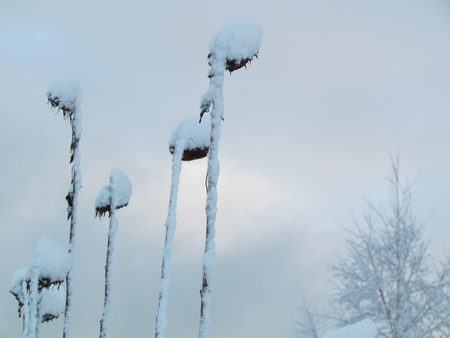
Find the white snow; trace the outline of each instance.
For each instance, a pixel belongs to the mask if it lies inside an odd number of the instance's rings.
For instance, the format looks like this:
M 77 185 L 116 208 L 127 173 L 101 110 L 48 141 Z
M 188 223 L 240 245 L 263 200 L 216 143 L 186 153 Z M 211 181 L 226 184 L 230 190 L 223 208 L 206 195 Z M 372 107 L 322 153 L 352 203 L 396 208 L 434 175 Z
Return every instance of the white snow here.
M 333 331 L 331 331 L 323 335 L 322 338 L 375 338 L 377 334 L 377 328 L 375 324 L 371 319 L 365 319 L 355 324 L 343 327 Z
M 205 148 L 209 146 L 210 140 L 210 136 L 211 122 L 209 116 L 204 116 L 199 124 L 199 115 L 189 115 L 182 119 L 173 132 L 169 141 L 169 146 L 175 148 L 176 142 L 182 139 L 186 140 L 185 149 Z
M 228 21 L 221 26 L 217 35 L 213 37 L 213 38 L 209 45 L 211 55 L 214 54 L 219 58 L 224 57 L 225 59 L 238 61 L 246 59 L 251 59 L 258 54 L 261 45 L 263 34 L 262 27 L 259 22 L 244 16 L 238 16 Z
M 100 192 L 96 199 L 96 208 L 108 208 L 110 221 L 105 269 L 105 294 L 104 305 L 100 322 L 100 337 L 104 338 L 106 335 L 108 323 L 108 318 L 111 301 L 111 287 L 112 265 L 112 256 L 114 249 L 114 238 L 118 229 L 118 222 L 115 216 L 115 209 L 117 209 L 127 205 L 132 193 L 132 185 L 127 175 L 117 169 L 111 170 L 110 179 L 110 185 L 102 187 Z
M 21 268 L 14 273 L 12 282 L 10 284 L 9 288 L 9 292 L 19 296 L 21 300 L 21 302 L 23 297 L 22 290 L 22 283 L 25 279 L 26 278 L 27 268 Z
M 111 194 L 110 187 L 108 186 L 103 186 L 100 191 L 98 195 L 95 200 L 95 206 L 99 208 L 105 208 L 111 205 Z
M 166 234 L 162 257 L 162 262 L 161 277 L 159 287 L 159 301 L 156 318 L 155 333 L 155 338 L 165 338 L 165 334 L 167 323 L 167 314 L 168 298 L 170 282 L 170 271 L 172 250 L 173 240 L 177 222 L 176 217 L 176 211 L 179 183 L 182 166 L 182 159 L 183 151 L 188 147 L 186 146 L 188 139 L 195 139 L 200 133 L 199 128 L 208 130 L 206 137 L 209 139 L 209 128 L 199 127 L 196 125 L 210 125 L 210 120 L 206 121 L 198 122 L 198 115 L 184 118 L 172 135 L 173 147 L 172 178 L 171 183 L 169 207 L 168 213 L 165 224 L 166 228 Z M 199 147 L 200 143 L 195 143 L 194 148 Z
M 63 313 L 65 306 L 65 289 L 61 287 L 52 286 L 51 288 L 47 289 L 43 289 L 41 293 L 41 299 L 39 305 L 39 312 L 41 316 L 48 315 L 55 317 L 59 317 L 60 314 Z
M 117 169 L 111 170 L 110 179 L 110 186 L 103 186 L 95 200 L 95 205 L 99 208 L 104 208 L 111 205 L 113 199 L 117 207 L 122 207 L 128 204 L 132 193 L 132 185 L 127 175 Z
M 65 110 L 76 111 L 81 101 L 81 88 L 77 80 L 72 78 L 64 77 L 59 77 L 54 80 L 51 84 L 48 89 L 47 95 L 49 99 L 56 100 L 57 98 L 58 108 Z
M 78 202 L 78 193 L 82 184 L 82 176 L 80 168 L 80 162 L 81 156 L 79 147 L 82 131 L 82 125 L 81 120 L 82 112 L 80 107 L 81 97 L 81 87 L 76 79 L 65 77 L 59 77 L 52 82 L 48 89 L 47 96 L 48 100 L 52 107 L 57 108 L 63 111 L 64 118 L 68 118 L 72 127 L 71 156 L 70 161 L 73 165 L 72 170 L 72 174 L 71 185 L 67 196 L 68 206 L 67 210 L 70 221 L 70 232 L 68 250 L 70 257 L 70 266 L 67 273 L 66 284 L 67 290 L 65 316 L 64 317 L 63 336 L 69 337 L 70 318 L 73 290 L 72 279 L 73 281 L 73 272 L 72 270 L 74 258 L 75 238 L 77 221 L 76 221 Z
M 38 270 L 39 278 L 48 278 L 53 282 L 63 282 L 71 265 L 70 256 L 68 252 L 51 239 L 48 237 L 43 237 L 37 244 L 34 254 L 33 260 L 28 268 L 26 278 L 31 280 L 33 271 Z
M 117 206 L 123 206 L 128 204 L 132 193 L 132 185 L 127 175 L 126 175 L 121 171 L 117 169 L 113 169 L 111 173 L 110 180 L 110 184 L 113 195 L 113 200 L 115 200 Z
M 40 336 L 40 324 L 42 320 L 48 321 L 58 317 L 64 311 L 65 303 L 65 294 L 64 289 L 51 283 L 62 283 L 64 280 L 71 266 L 71 261 L 69 253 L 48 237 L 43 237 L 37 244 L 33 257 L 33 259 L 28 267 L 17 270 L 14 274 L 9 290 L 18 299 L 20 312 L 24 319 L 24 337 L 34 338 Z
M 206 207 L 207 227 L 203 260 L 203 283 L 201 291 L 201 311 L 199 333 L 199 338 L 207 338 L 211 322 L 209 313 L 211 301 L 210 290 L 210 283 L 212 275 L 215 250 L 215 225 L 217 210 L 217 186 L 220 170 L 218 155 L 219 143 L 221 128 L 221 120 L 224 116 L 223 91 L 224 74 L 225 70 L 233 71 L 240 68 L 259 53 L 262 40 L 262 28 L 260 23 L 252 19 L 242 16 L 234 18 L 223 24 L 210 43 L 210 55 L 208 56 L 210 67 L 208 75 L 210 79 L 209 89 L 202 97 L 200 104 L 201 116 L 212 108 L 210 113 L 211 125 L 209 140 L 207 196 Z

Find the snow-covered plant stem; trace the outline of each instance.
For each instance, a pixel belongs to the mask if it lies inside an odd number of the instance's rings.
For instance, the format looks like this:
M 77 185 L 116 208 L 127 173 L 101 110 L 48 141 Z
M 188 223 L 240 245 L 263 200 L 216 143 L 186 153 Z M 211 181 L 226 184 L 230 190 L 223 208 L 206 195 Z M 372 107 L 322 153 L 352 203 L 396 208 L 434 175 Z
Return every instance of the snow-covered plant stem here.
M 37 334 L 39 322 L 38 317 L 38 286 L 39 272 L 35 267 L 31 272 L 30 289 L 29 293 L 30 301 L 29 314 L 30 312 L 29 319 L 29 324 L 28 333 L 27 337 L 31 338 L 35 338 Z
M 162 256 L 162 261 L 161 276 L 159 288 L 159 302 L 156 319 L 155 334 L 155 338 L 165 338 L 165 332 L 167 324 L 167 314 L 166 314 L 168 298 L 168 290 L 170 282 L 170 266 L 171 260 L 173 239 L 176 226 L 176 211 L 178 191 L 179 181 L 182 165 L 182 158 L 186 143 L 186 139 L 180 139 L 176 142 L 173 154 L 172 173 L 172 179 L 170 192 L 169 209 L 165 224 L 166 230 L 165 241 Z
M 77 220 L 78 193 L 81 187 L 81 172 L 79 167 L 80 161 L 79 143 L 81 135 L 81 117 L 77 109 L 72 116 L 73 116 L 70 120 L 72 128 L 72 141 L 71 145 L 72 155 L 71 159 L 73 164 L 72 173 L 71 187 L 67 196 L 66 197 L 68 204 L 68 217 L 70 220 L 70 225 L 69 244 L 68 251 L 71 257 L 71 267 L 66 278 L 66 304 L 64 316 L 64 325 L 63 338 L 69 338 L 70 321 L 71 319 L 70 314 L 72 302 L 73 288 L 73 268 L 74 256 L 75 240 Z
M 200 105 L 201 110 L 200 118 L 212 108 L 210 113 L 211 119 L 210 145 L 208 154 L 206 215 L 207 217 L 205 247 L 203 259 L 203 276 L 201 292 L 201 308 L 199 334 L 199 338 L 207 338 L 210 324 L 210 283 L 212 274 L 215 251 L 215 225 L 217 210 L 217 186 L 220 169 L 218 157 L 221 126 L 221 121 L 224 115 L 223 94 L 223 86 L 225 69 L 231 72 L 246 66 L 259 53 L 262 37 L 262 27 L 257 21 L 241 16 L 230 20 L 221 27 L 218 34 L 213 38 L 210 44 L 210 53 L 208 57 L 210 68 L 208 75 L 210 82 L 208 91 L 203 95 Z
M 28 267 L 17 270 L 14 274 L 13 280 L 10 285 L 9 291 L 19 301 L 19 316 L 23 316 L 23 337 L 32 338 L 39 338 L 41 330 L 40 329 L 41 323 L 50 321 L 58 317 L 64 311 L 64 299 L 58 289 L 64 281 L 66 275 L 70 265 L 69 255 L 65 249 L 59 246 L 48 237 L 44 237 L 37 244 L 32 261 Z
M 102 217 L 104 215 L 108 212 L 110 221 L 109 225 L 105 271 L 105 282 L 104 305 L 100 322 L 100 338 L 106 337 L 108 318 L 111 301 L 111 288 L 112 266 L 112 256 L 114 249 L 114 238 L 118 229 L 118 221 L 115 216 L 116 210 L 128 205 L 130 197 L 132 193 L 132 186 L 127 176 L 119 170 L 116 169 L 111 172 L 109 186 L 104 186 L 101 190 L 95 201 L 96 207 L 96 216 Z
M 71 262 L 71 266 L 66 277 L 66 302 L 64 315 L 63 338 L 69 338 L 69 332 L 71 319 L 70 314 L 72 302 L 73 286 L 73 269 L 75 240 L 77 220 L 78 193 L 81 187 L 82 181 L 80 167 L 80 156 L 79 143 L 82 131 L 80 102 L 81 100 L 81 91 L 78 82 L 70 79 L 57 79 L 51 85 L 47 94 L 48 102 L 52 107 L 62 111 L 64 118 L 68 118 L 72 129 L 72 139 L 70 147 L 71 153 L 70 163 L 72 163 L 72 176 L 70 189 L 66 197 L 68 205 L 67 211 L 70 222 L 70 227 L 68 251 Z
M 23 306 L 19 311 L 23 318 L 23 336 L 24 338 L 28 336 L 29 328 L 30 317 L 29 312 L 30 311 L 29 306 L 29 294 L 27 291 L 27 283 L 26 279 L 22 279 L 24 280 L 21 282 L 22 286 L 22 290 L 26 290 L 23 293 L 23 297 L 24 301 L 23 302 Z
M 117 204 L 113 201 L 114 199 L 112 197 L 111 205 L 111 209 L 109 217 L 110 221 L 108 236 L 107 251 L 105 270 L 105 285 L 104 302 L 104 306 L 100 323 L 100 338 L 106 337 L 107 323 L 110 307 L 111 297 L 111 292 L 112 256 L 114 248 L 114 237 L 117 231 L 118 227 L 118 222 L 115 216 L 116 208 Z
M 210 308 L 210 284 L 213 266 L 213 261 L 215 253 L 215 245 L 214 241 L 215 233 L 215 223 L 217 211 L 217 186 L 220 168 L 218 157 L 218 152 L 221 124 L 221 118 L 223 114 L 223 84 L 226 59 L 218 60 L 214 57 L 211 63 L 210 80 L 210 88 L 208 93 L 212 99 L 211 122 L 210 146 L 208 155 L 207 182 L 207 192 L 206 213 L 207 219 L 206 230 L 205 247 L 203 259 L 203 270 L 202 287 L 200 292 L 201 296 L 201 310 L 200 317 L 199 338 L 206 338 L 208 335 L 208 331 L 210 324 L 210 318 L 209 314 Z

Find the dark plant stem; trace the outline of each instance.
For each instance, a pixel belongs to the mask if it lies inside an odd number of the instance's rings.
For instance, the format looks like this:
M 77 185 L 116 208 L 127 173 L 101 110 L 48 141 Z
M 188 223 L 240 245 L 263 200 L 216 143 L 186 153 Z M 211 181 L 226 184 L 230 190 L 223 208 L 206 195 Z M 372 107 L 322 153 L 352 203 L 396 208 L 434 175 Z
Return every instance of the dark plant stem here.
M 71 187 L 67 196 L 66 197 L 68 204 L 67 213 L 68 211 L 68 219 L 70 219 L 70 227 L 68 252 L 70 256 L 71 265 L 66 276 L 66 301 L 64 315 L 63 338 L 69 338 L 69 332 L 71 320 L 70 314 L 72 305 L 73 285 L 73 275 L 74 253 L 77 218 L 78 194 L 81 187 L 81 173 L 79 168 L 80 160 L 79 142 L 81 135 L 81 120 L 79 117 L 80 113 L 75 110 L 72 114 L 69 115 L 69 119 L 72 129 L 71 156 L 70 161 L 72 164 L 71 174 L 72 172 Z
M 113 205 L 111 205 L 110 215 L 109 213 L 110 223 L 108 235 L 107 251 L 105 269 L 105 283 L 104 302 L 104 306 L 101 320 L 100 321 L 100 338 L 104 338 L 106 336 L 107 326 L 107 322 L 110 308 L 111 298 L 111 277 L 112 273 L 111 269 L 112 265 L 112 256 L 114 248 L 114 237 L 117 231 L 118 226 L 118 222 L 115 217 L 116 207 Z

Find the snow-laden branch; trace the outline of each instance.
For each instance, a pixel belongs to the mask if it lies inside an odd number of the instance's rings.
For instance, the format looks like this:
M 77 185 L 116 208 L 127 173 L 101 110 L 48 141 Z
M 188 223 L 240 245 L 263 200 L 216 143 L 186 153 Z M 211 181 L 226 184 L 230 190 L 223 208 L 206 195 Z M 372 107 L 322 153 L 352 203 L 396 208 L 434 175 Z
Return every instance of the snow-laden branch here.
M 337 318 L 342 326 L 369 317 L 378 324 L 379 336 L 393 338 L 423 338 L 448 331 L 450 327 L 450 293 L 450 265 L 447 259 L 434 273 L 433 262 L 427 251 L 429 242 L 422 240 L 423 223 L 418 223 L 412 212 L 411 203 L 412 194 L 410 186 L 401 184 L 399 177 L 398 162 L 393 162 L 393 174 L 388 178 L 391 185 L 390 208 L 387 213 L 369 202 L 365 218 L 367 230 L 358 229 L 347 242 L 348 257 L 339 259 L 339 263 L 332 266 L 335 278 L 340 282 L 336 284 L 336 291 L 331 301 L 342 309 Z

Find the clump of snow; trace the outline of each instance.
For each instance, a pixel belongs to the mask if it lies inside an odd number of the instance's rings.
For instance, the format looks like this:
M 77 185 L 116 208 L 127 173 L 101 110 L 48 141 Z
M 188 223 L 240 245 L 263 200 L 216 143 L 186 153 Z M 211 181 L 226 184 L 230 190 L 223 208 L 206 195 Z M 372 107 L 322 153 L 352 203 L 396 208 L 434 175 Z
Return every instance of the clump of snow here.
M 210 137 L 211 122 L 209 117 L 203 118 L 199 124 L 198 115 L 189 115 L 182 119 L 173 132 L 169 141 L 169 146 L 172 152 L 175 147 L 178 140 L 182 139 L 186 140 L 185 149 L 192 149 L 209 147 Z
M 106 212 L 111 210 L 111 205 L 114 203 L 115 209 L 119 209 L 123 207 L 128 205 L 130 198 L 132 194 L 132 185 L 127 175 L 126 175 L 121 171 L 117 169 L 111 170 L 110 179 L 110 186 L 103 186 L 95 200 L 96 211 L 96 215 L 103 216 Z
M 30 279 L 34 271 L 38 270 L 39 276 L 39 280 L 47 279 L 51 283 L 59 283 L 63 282 L 71 266 L 70 256 L 68 252 L 51 239 L 47 237 L 43 237 L 37 244 L 32 261 L 27 271 L 27 279 Z
M 244 61 L 247 60 L 249 61 L 258 55 L 260 47 L 262 42 L 263 32 L 261 24 L 257 21 L 244 16 L 239 16 L 234 18 L 233 18 L 222 25 L 217 35 L 213 37 L 213 38 L 209 45 L 210 51 L 210 55 L 220 59 L 224 59 L 229 62 L 234 63 L 237 68 L 233 69 L 227 69 L 231 71 L 240 68 L 246 64 L 239 65 Z
M 110 180 L 110 184 L 113 195 L 113 199 L 116 201 L 116 205 L 120 207 L 120 206 L 124 206 L 128 204 L 132 193 L 132 185 L 127 175 L 126 175 L 121 171 L 115 168 L 111 173 Z
M 39 312 L 41 315 L 41 322 L 47 322 L 57 318 L 64 312 L 65 306 L 65 288 L 53 286 L 47 289 L 43 289 L 40 296 L 39 308 Z
M 333 331 L 331 331 L 323 335 L 322 338 L 375 338 L 377 334 L 377 328 L 375 324 L 371 319 L 365 319 L 355 324 L 343 327 Z
M 95 206 L 98 208 L 105 208 L 110 206 L 111 202 L 111 191 L 109 186 L 103 186 L 100 191 L 98 195 L 95 200 Z
M 48 237 L 43 237 L 38 243 L 34 251 L 33 259 L 28 267 L 17 270 L 14 274 L 13 279 L 9 287 L 9 292 L 15 296 L 19 303 L 19 316 L 24 316 L 24 333 L 37 331 L 41 322 L 49 321 L 58 317 L 64 311 L 65 303 L 65 292 L 59 286 L 64 280 L 70 268 L 70 256 L 67 251 L 62 248 Z
M 65 77 L 61 77 L 54 80 L 51 84 L 48 89 L 47 96 L 49 104 L 53 107 L 61 110 L 65 113 L 71 113 L 75 112 L 81 101 L 81 88 L 77 80 Z
M 9 287 L 9 292 L 19 297 L 16 295 L 20 295 L 22 291 L 22 283 L 25 278 L 26 278 L 27 268 L 21 268 L 14 273 L 12 282 L 11 283 Z

